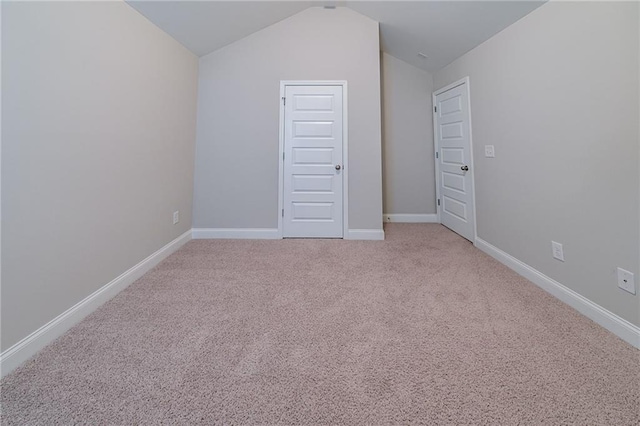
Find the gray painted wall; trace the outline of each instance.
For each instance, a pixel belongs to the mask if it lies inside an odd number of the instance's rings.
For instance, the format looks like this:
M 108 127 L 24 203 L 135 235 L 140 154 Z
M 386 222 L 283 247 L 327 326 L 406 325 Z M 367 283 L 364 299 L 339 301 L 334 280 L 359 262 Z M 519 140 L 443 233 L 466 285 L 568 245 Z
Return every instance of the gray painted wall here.
M 637 3 L 579 3 L 549 2 L 434 75 L 435 88 L 439 88 L 468 75 L 470 80 L 477 206 L 478 236 L 483 239 L 634 324 L 640 325 L 640 296 L 633 296 L 619 289 L 616 282 L 616 267 L 623 267 L 639 276 L 639 134 L 639 31 Z M 551 239 L 564 244 L 565 263 L 554 260 L 551 255 Z M 495 144 L 496 159 L 484 158 L 484 144 Z
M 431 74 L 394 57 L 386 53 L 382 53 L 381 60 L 382 67 L 383 143 L 383 209 L 385 214 L 436 214 L 435 170 L 433 136 L 432 105 L 433 79 Z
M 279 87 L 281 80 L 347 80 L 349 103 L 349 224 L 351 229 L 382 229 L 382 213 L 380 77 L 378 23 L 343 7 L 332 10 L 311 8 L 225 47 L 200 59 L 194 210 L 194 228 L 277 228 L 278 219 L 279 111 L 280 106 Z
M 198 58 L 123 2 L 2 3 L 2 343 L 3 351 L 191 228 Z M 172 211 L 180 210 L 181 223 L 172 225 Z

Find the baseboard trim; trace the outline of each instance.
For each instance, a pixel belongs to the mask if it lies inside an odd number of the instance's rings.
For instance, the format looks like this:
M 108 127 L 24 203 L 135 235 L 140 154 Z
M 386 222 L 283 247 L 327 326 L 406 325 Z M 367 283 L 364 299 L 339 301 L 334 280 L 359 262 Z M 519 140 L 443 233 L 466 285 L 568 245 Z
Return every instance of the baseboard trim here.
M 12 371 L 58 337 L 64 333 L 118 293 L 123 290 L 167 257 L 176 251 L 183 245 L 191 240 L 192 231 L 189 230 L 140 262 L 58 316 L 0 354 L 0 369 L 2 378 Z
M 437 214 L 383 214 L 383 221 L 387 223 L 439 223 L 438 220 Z
M 349 229 L 345 239 L 350 240 L 384 240 L 385 237 L 383 229 Z
M 281 237 L 277 228 L 192 228 L 192 239 L 280 239 Z M 376 229 L 352 229 L 347 232 L 344 238 L 350 240 L 384 240 L 384 231 Z
M 280 239 L 281 237 L 277 228 L 193 228 L 192 233 L 193 239 Z
M 476 237 L 475 246 L 479 249 L 537 285 L 560 300 L 635 347 L 640 349 L 640 328 L 588 299 L 521 261 L 483 240 Z

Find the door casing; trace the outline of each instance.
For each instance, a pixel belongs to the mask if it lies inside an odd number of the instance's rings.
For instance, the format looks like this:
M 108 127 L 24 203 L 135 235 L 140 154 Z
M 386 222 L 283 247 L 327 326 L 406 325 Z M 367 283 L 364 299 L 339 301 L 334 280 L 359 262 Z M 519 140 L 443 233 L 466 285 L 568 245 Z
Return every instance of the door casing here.
M 278 194 L 278 234 L 279 238 L 283 239 L 283 220 L 282 211 L 284 208 L 284 143 L 285 133 L 284 129 L 285 123 L 285 108 L 284 104 L 285 90 L 287 86 L 342 86 L 343 98 L 343 162 L 342 166 L 343 192 L 343 239 L 346 239 L 348 235 L 348 199 L 348 177 L 350 169 L 348 159 L 348 89 L 346 80 L 319 80 L 315 81 L 297 80 L 284 80 L 280 82 L 280 96 L 279 103 L 280 107 L 279 120 L 279 150 L 278 157 L 279 171 Z
M 435 157 L 439 150 L 439 146 L 437 132 L 437 115 L 433 107 L 436 105 L 436 97 L 441 94 L 461 85 L 465 85 L 467 96 L 467 104 L 469 120 L 469 136 L 471 179 L 471 188 L 473 211 L 473 241 L 471 241 L 474 245 L 478 238 L 477 231 L 475 180 L 474 151 L 473 146 L 473 137 L 471 111 L 470 83 L 468 76 L 433 92 L 432 97 L 432 112 L 434 139 L 434 154 L 436 181 L 436 201 L 437 217 L 438 223 L 441 223 L 441 206 L 437 205 L 437 200 L 441 200 L 440 187 L 440 172 L 439 159 Z

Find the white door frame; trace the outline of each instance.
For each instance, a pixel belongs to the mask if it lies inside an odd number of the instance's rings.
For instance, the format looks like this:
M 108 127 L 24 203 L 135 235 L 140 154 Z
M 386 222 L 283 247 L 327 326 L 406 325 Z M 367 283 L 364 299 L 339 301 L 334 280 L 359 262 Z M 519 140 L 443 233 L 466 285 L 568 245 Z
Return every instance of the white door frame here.
M 471 191 L 473 210 L 473 239 L 472 243 L 475 245 L 478 238 L 477 231 L 475 184 L 475 172 L 474 161 L 473 138 L 471 111 L 470 86 L 469 77 L 467 76 L 455 82 L 433 92 L 432 97 L 432 106 L 436 107 L 436 97 L 441 94 L 449 90 L 464 84 L 466 88 L 467 96 L 467 103 L 469 122 L 470 168 L 471 166 Z M 436 181 L 436 196 L 437 200 L 441 199 L 440 188 L 440 168 L 439 164 L 440 160 L 436 156 L 439 150 L 437 131 L 437 114 L 434 107 L 432 110 L 434 139 L 434 154 Z M 441 206 L 438 206 L 436 201 L 437 215 L 437 221 L 441 224 Z
M 279 168 L 278 197 L 278 235 L 281 240 L 283 237 L 283 219 L 282 212 L 284 208 L 284 142 L 285 111 L 284 101 L 286 86 L 342 86 L 343 92 L 343 162 L 342 173 L 343 195 L 343 239 L 348 239 L 348 175 L 350 168 L 348 162 L 348 93 L 346 80 L 325 80 L 315 81 L 293 80 L 280 81 L 280 102 L 279 125 L 279 154 L 278 158 Z

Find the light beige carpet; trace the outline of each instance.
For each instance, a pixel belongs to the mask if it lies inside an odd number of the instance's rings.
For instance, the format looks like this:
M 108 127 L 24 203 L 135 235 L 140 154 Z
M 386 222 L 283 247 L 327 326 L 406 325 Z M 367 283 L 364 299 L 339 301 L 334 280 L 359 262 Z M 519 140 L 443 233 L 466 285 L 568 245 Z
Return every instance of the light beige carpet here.
M 638 425 L 640 421 L 640 352 L 474 248 L 470 243 L 437 224 L 388 224 L 386 242 L 322 240 L 245 241 L 192 241 L 1 382 L 2 424 L 259 424 L 263 425 L 336 424 L 521 424 Z

